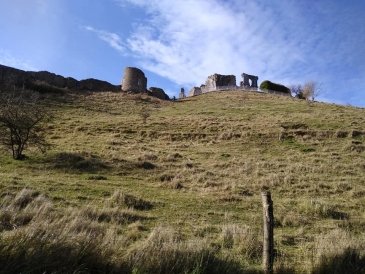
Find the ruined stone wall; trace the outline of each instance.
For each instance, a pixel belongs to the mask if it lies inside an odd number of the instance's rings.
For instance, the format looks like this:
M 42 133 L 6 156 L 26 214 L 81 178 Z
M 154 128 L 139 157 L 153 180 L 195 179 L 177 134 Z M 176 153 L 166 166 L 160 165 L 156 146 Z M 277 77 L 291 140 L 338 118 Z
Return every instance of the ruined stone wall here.
M 131 67 L 126 67 L 124 73 L 124 77 L 123 77 L 121 89 L 126 92 L 146 92 L 147 88 L 147 79 L 144 74 L 143 71 L 137 68 Z
M 183 99 L 187 96 L 185 96 L 185 92 L 184 88 L 181 88 L 179 95 L 179 99 Z
M 258 87 L 258 76 L 251 75 L 244 73 L 242 73 L 242 75 L 243 81 L 240 82 L 240 86 L 243 87 L 259 88 Z M 251 84 L 250 82 L 251 80 Z
M 189 95 L 189 97 L 198 95 L 202 94 L 202 91 L 200 87 L 194 87 L 190 90 Z
M 221 87 L 236 87 L 236 77 L 233 75 L 225 75 L 215 74 L 208 77 L 205 84 L 202 88 L 202 91 L 203 93 L 211 91 L 216 90 Z

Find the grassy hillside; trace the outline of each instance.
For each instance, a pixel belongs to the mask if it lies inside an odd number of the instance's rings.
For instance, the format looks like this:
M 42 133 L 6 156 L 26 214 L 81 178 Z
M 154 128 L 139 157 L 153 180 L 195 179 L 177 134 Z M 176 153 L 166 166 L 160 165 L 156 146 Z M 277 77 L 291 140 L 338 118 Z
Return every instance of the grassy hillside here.
M 96 93 L 84 95 L 71 95 L 44 100 L 45 106 L 53 110 L 55 118 L 49 128 L 49 140 L 54 146 L 44 155 L 31 151 L 25 153 L 30 157 L 24 161 L 13 161 L 8 153 L 0 151 L 0 188 L 1 198 L 0 229 L 0 263 L 7 272 L 23 272 L 61 271 L 161 273 L 178 272 L 211 273 L 255 271 L 260 270 L 262 211 L 260 189 L 270 189 L 274 200 L 276 259 L 276 271 L 331 273 L 332 267 L 349 269 L 348 260 L 354 264 L 353 274 L 365 270 L 365 152 L 365 110 L 321 103 L 312 103 L 285 97 L 245 92 L 216 92 L 175 102 L 167 102 L 148 97 L 127 95 L 116 93 Z M 149 112 L 150 116 L 144 124 L 141 112 Z

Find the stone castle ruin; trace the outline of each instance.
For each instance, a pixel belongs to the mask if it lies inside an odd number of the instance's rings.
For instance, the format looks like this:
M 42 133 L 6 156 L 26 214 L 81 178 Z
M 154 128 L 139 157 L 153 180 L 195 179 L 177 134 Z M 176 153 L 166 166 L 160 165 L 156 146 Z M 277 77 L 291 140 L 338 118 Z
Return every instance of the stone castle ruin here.
M 179 95 L 179 99 L 183 99 L 186 98 L 185 93 L 185 92 L 184 88 L 181 88 Z
M 79 81 L 70 77 L 66 77 L 45 71 L 25 71 L 6 66 L 0 65 L 0 90 L 11 89 L 17 90 L 28 89 L 43 92 L 50 89 L 71 90 L 96 92 L 99 91 L 120 91 L 130 93 L 143 93 L 147 95 L 153 96 L 163 100 L 170 100 L 169 96 L 160 87 L 151 87 L 147 90 L 147 78 L 142 70 L 134 67 L 125 67 L 121 86 L 112 84 L 105 81 L 94 79 L 87 79 Z M 208 77 L 204 84 L 199 87 L 193 87 L 187 96 L 183 87 L 179 94 L 179 99 L 183 99 L 187 97 L 194 96 L 213 91 L 234 90 L 249 90 L 288 96 L 291 96 L 290 90 L 284 92 L 277 89 L 271 88 L 272 90 L 268 88 L 258 88 L 258 77 L 253 75 L 242 73 L 243 80 L 238 87 L 236 84 L 236 77 L 233 75 L 222 75 L 217 73 Z M 268 81 L 264 81 L 262 84 Z
M 226 88 L 232 87 L 236 88 L 236 77 L 233 75 L 225 75 L 215 74 L 208 77 L 204 85 L 201 86 L 202 92 L 203 93 L 216 90 L 220 88 L 221 87 L 228 87 Z
M 232 75 L 228 75 L 214 74 L 208 77 L 205 83 L 199 87 L 194 87 L 189 91 L 189 96 L 194 96 L 213 91 L 223 90 L 242 89 L 258 89 L 258 76 L 248 75 L 250 74 L 243 73 L 242 75 L 243 81 L 240 82 L 240 86 L 237 88 L 236 81 L 236 76 Z
M 140 93 L 145 93 L 151 96 L 158 98 L 162 100 L 170 100 L 169 96 L 165 93 L 163 89 L 156 87 L 151 87 L 147 90 L 147 79 L 143 71 L 137 68 L 133 67 L 126 67 L 124 71 L 124 75 L 122 80 L 121 89 L 123 92 Z
M 124 75 L 121 86 L 121 90 L 125 92 L 134 92 L 139 93 L 146 92 L 147 90 L 147 79 L 143 71 L 137 68 L 131 67 L 126 67 L 124 71 Z
M 241 75 L 243 79 L 244 80 L 240 82 L 240 87 L 247 87 L 254 88 L 258 88 L 258 76 L 255 76 L 244 73 L 241 74 Z
M 200 95 L 202 94 L 202 91 L 200 87 L 193 87 L 190 91 L 188 96 L 190 97 Z

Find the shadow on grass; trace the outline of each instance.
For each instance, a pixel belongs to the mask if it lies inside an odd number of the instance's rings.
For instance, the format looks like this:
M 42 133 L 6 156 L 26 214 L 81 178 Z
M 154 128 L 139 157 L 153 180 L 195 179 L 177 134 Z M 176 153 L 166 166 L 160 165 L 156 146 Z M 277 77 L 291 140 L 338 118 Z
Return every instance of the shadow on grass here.
M 358 250 L 355 250 L 351 248 L 348 248 L 341 253 L 330 256 L 323 256 L 318 266 L 316 266 L 312 273 L 319 274 L 328 274 L 326 273 L 337 274 L 343 273 L 352 274 L 356 274 L 365 273 L 365 254 L 360 254 Z
M 167 257 L 162 260 L 162 264 L 154 265 L 147 262 L 140 264 L 134 265 L 129 262 L 122 259 L 118 262 L 112 262 L 105 257 L 113 254 L 100 254 L 100 250 L 94 245 L 90 243 L 81 243 L 82 251 L 70 244 L 62 243 L 43 242 L 42 245 L 27 242 L 32 246 L 39 247 L 35 249 L 30 248 L 22 249 L 18 248 L 16 253 L 0 253 L 1 273 L 28 273 L 32 274 L 41 273 L 138 273 L 198 273 L 202 274 L 243 273 L 257 274 L 262 272 L 246 270 L 243 269 L 236 263 L 220 259 L 206 251 L 196 253 L 178 252 L 179 261 L 169 259 L 168 254 L 163 254 Z
M 22 241 L 18 241 L 17 247 L 5 244 L 6 242 L 0 243 L 0 273 L 132 273 L 126 265 L 113 263 L 105 257 L 100 255 L 100 248 L 91 241 L 79 241 L 76 245 L 66 241 L 62 242 L 55 242 L 50 239 L 43 240 L 41 236 L 39 239 L 31 237 L 22 237 Z
M 63 152 L 55 155 L 46 160 L 51 164 L 51 166 L 57 169 L 61 169 L 66 170 L 77 172 L 88 172 L 92 173 L 96 172 L 110 169 L 111 167 L 107 164 L 98 156 L 90 154 L 82 153 L 75 153 Z

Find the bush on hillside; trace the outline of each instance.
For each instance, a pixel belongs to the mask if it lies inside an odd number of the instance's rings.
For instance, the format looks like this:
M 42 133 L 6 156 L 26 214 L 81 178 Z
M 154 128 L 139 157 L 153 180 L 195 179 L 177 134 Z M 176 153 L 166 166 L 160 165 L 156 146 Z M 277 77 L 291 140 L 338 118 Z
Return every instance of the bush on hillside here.
M 289 93 L 290 95 L 290 89 L 287 87 L 283 85 L 274 83 L 270 81 L 266 80 L 260 84 L 260 89 L 263 90 L 269 90 L 281 92 L 285 93 Z
M 50 147 L 46 140 L 46 123 L 50 120 L 51 116 L 50 111 L 40 104 L 40 101 L 37 95 L 30 92 L 24 92 L 18 93 L 6 93 L 0 96 L 0 145 L 11 152 L 14 159 L 17 160 L 21 160 L 25 159 L 24 150 L 31 146 L 37 148 L 42 152 L 44 152 Z
M 303 86 L 300 84 L 296 85 L 292 85 L 290 86 L 290 90 L 293 96 L 299 99 L 304 99 L 310 101 L 314 101 L 316 97 L 320 94 L 321 90 L 320 86 L 317 82 L 313 81 L 307 81 Z

